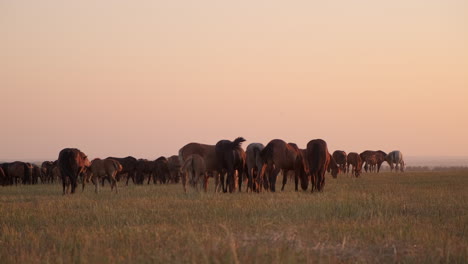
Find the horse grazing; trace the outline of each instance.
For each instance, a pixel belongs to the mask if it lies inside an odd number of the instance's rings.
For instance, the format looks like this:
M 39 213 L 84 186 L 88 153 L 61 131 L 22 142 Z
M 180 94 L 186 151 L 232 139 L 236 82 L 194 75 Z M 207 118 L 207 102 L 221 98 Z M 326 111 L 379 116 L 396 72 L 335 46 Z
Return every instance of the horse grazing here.
M 6 163 L 2 164 L 7 181 L 9 181 L 11 185 L 12 184 L 18 185 L 16 184 L 20 183 L 27 184 L 32 184 L 33 170 L 31 165 L 32 164 L 19 161 L 14 161 L 16 162 Z
M 206 167 L 204 161 L 204 160 L 199 154 L 194 154 L 189 156 L 185 159 L 184 163 L 181 169 L 184 173 L 182 175 L 182 184 L 185 192 L 187 192 L 186 186 L 187 180 L 187 175 L 189 175 L 189 181 L 190 185 L 194 187 L 198 192 L 198 184 L 202 178 L 204 182 L 204 192 L 208 191 L 207 190 L 207 184 L 205 184 L 208 180 L 208 175 L 206 171 Z
M 38 184 L 38 180 L 41 179 L 41 183 L 44 183 L 45 181 L 44 175 L 42 173 L 41 169 L 38 165 L 34 164 L 31 164 L 32 168 L 32 184 Z
M 118 161 L 122 166 L 122 171 L 121 171 L 116 175 L 116 179 L 119 181 L 122 174 L 127 174 L 126 186 L 128 184 L 130 177 L 135 185 L 136 181 L 135 177 L 136 173 L 136 167 L 138 162 L 137 159 L 131 156 L 128 156 L 124 158 L 110 157 L 105 158 L 108 159 L 112 159 Z
M 179 159 L 177 155 L 174 155 L 167 158 L 168 164 L 169 174 L 170 172 L 169 181 L 171 183 L 178 183 L 181 177 L 180 173 L 181 167 L 181 165 Z
M 259 185 L 259 173 L 261 172 L 263 164 L 262 160 L 260 156 L 260 152 L 264 149 L 264 145 L 260 143 L 252 143 L 247 146 L 246 153 L 246 162 L 248 177 L 247 191 L 258 191 L 260 186 Z
M 333 152 L 332 156 L 337 165 L 339 166 L 341 171 L 346 172 L 347 155 L 345 151 L 339 150 L 337 150 Z
M 162 156 L 160 157 L 154 161 L 154 170 L 152 176 L 153 174 L 153 181 L 155 184 L 157 180 L 161 183 L 159 184 L 164 184 L 168 182 L 170 178 L 170 174 L 167 157 L 166 158 Z
M 41 171 L 44 180 L 43 183 L 53 183 L 55 179 L 53 177 L 53 173 L 52 175 L 53 168 L 57 166 L 56 162 L 48 161 L 44 161 L 41 165 Z
M 354 152 L 352 152 L 348 154 L 347 159 L 347 173 L 349 173 L 349 168 L 350 164 L 352 166 L 352 170 L 351 170 L 355 177 L 359 177 L 361 173 L 362 167 L 362 160 L 358 153 Z
M 387 155 L 386 153 L 380 150 L 379 150 L 375 152 L 376 161 L 377 165 L 377 173 L 379 172 L 382 164 L 385 160 L 385 158 Z
M 102 160 L 97 158 L 92 161 L 90 166 L 87 170 L 86 176 L 83 180 L 82 185 L 82 191 L 84 191 L 85 183 L 91 180 L 95 186 L 95 192 L 98 193 L 99 179 L 103 180 L 107 178 L 111 184 L 111 192 L 115 186 L 116 193 L 118 192 L 117 185 L 117 174 L 123 170 L 123 166 L 117 161 L 112 159 L 106 159 Z
M 74 193 L 77 186 L 77 180 L 79 176 L 83 174 L 90 165 L 91 165 L 86 155 L 78 149 L 74 148 L 66 148 L 60 151 L 58 159 L 58 166 L 62 178 L 63 192 L 64 196 L 69 190 L 71 185 L 71 194 Z
M 395 167 L 395 173 L 396 172 L 398 172 L 399 168 L 401 172 L 404 172 L 405 163 L 403 159 L 403 156 L 401 152 L 397 150 L 394 151 L 390 152 L 385 158 L 385 159 L 390 166 L 392 172 Z
M 240 136 L 233 141 L 227 140 L 219 140 L 215 146 L 215 151 L 218 162 L 218 167 L 220 172 L 221 184 L 223 192 L 227 192 L 228 187 L 231 194 L 235 189 L 235 174 L 237 170 L 238 175 L 238 179 L 239 191 L 241 191 L 242 182 L 245 169 L 246 160 L 246 156 L 245 151 L 241 148 L 241 144 L 246 140 Z M 227 172 L 226 186 L 224 180 L 224 172 Z
M 302 190 L 306 190 L 308 186 L 308 180 L 305 161 L 301 151 L 295 143 L 287 143 L 280 139 L 275 139 L 270 141 L 264 149 L 259 153 L 263 163 L 261 172 L 258 178 L 260 182 L 260 188 L 262 188 L 262 184 L 265 188 L 269 187 L 270 191 L 275 192 L 276 188 L 276 180 L 280 171 L 282 171 L 283 179 L 282 192 L 287 181 L 287 175 L 288 171 L 293 170 L 295 173 L 295 190 L 298 191 L 298 182 L 300 178 Z M 268 169 L 268 179 L 265 179 L 265 174 Z M 268 180 L 267 184 L 264 183 Z
M 367 150 L 361 153 L 360 154 L 361 160 L 363 161 L 363 165 L 366 172 L 369 170 L 372 172 L 373 171 L 378 173 L 380 171 L 381 165 L 385 160 L 386 153 L 380 150 L 376 151 Z M 371 163 L 373 164 L 368 164 Z
M 137 160 L 136 169 L 136 184 L 143 184 L 145 179 L 145 175 L 147 175 L 148 179 L 147 184 L 149 184 L 155 169 L 155 161 L 153 161 L 145 159 L 139 159 Z
M 327 144 L 324 140 L 320 139 L 315 139 L 308 142 L 307 147 L 307 160 L 311 177 L 312 187 L 311 191 L 313 192 L 314 190 L 321 191 L 323 190 L 325 183 L 325 173 L 328 168 L 332 158 L 328 151 Z M 336 178 L 336 176 L 339 172 L 339 166 L 331 166 L 331 173 L 334 178 Z
M 5 174 L 3 169 L 1 165 L 0 167 L 0 185 L 4 186 L 9 184 L 8 178 L 7 178 L 6 174 Z
M 367 156 L 365 160 L 363 161 L 367 164 L 364 167 L 365 171 L 368 172 L 377 172 L 377 159 L 375 155 L 371 155 L 373 156 Z
M 206 168 L 207 174 L 212 174 L 215 178 L 215 191 L 216 193 L 219 183 L 219 174 L 218 161 L 216 156 L 215 145 L 209 145 L 197 143 L 189 143 L 181 148 L 179 151 L 179 162 L 182 166 L 184 164 L 186 159 L 191 155 L 197 154 L 203 158 Z M 181 171 L 182 177 L 184 177 L 184 171 Z M 208 185 L 208 180 L 204 184 Z M 204 186 L 205 190 L 208 186 Z

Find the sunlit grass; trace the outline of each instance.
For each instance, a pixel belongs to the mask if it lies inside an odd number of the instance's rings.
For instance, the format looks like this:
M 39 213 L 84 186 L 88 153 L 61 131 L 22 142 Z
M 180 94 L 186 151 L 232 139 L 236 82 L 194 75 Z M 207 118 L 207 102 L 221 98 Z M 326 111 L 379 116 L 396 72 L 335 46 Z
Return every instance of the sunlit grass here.
M 324 193 L 294 192 L 293 183 L 289 181 L 285 192 L 253 194 L 242 193 L 228 194 L 214 194 L 211 182 L 209 193 L 197 193 L 191 190 L 185 195 L 181 185 L 153 185 L 120 187 L 118 194 L 111 192 L 108 185 L 96 195 L 93 188 L 87 188 L 82 194 L 80 189 L 75 195 L 62 196 L 60 185 L 14 186 L 0 188 L 0 259 L 2 263 L 112 263 L 116 262 L 131 263 L 161 262 L 234 263 L 359 262 L 371 263 L 390 262 L 468 262 L 468 175 L 463 172 L 413 172 L 403 174 L 366 174 L 357 179 L 340 175 L 336 181 L 328 177 Z

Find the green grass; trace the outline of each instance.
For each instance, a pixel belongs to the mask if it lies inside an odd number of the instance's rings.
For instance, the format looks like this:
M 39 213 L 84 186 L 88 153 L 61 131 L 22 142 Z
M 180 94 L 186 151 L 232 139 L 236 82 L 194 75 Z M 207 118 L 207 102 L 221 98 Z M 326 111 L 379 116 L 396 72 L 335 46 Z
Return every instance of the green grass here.
M 96 195 L 92 186 L 87 186 L 85 192 L 62 197 L 60 185 L 13 186 L 0 188 L 0 263 L 197 263 L 383 263 L 468 263 L 468 174 L 464 172 L 414 172 L 402 174 L 365 174 L 359 179 L 339 175 L 337 181 L 328 177 L 324 193 L 293 192 L 293 183 L 289 182 L 284 192 L 255 194 L 239 193 L 231 194 L 197 193 L 191 189 L 185 195 L 181 185 L 153 185 L 120 187 L 118 194 L 112 193 L 108 184 Z M 209 189 L 213 190 L 213 180 Z

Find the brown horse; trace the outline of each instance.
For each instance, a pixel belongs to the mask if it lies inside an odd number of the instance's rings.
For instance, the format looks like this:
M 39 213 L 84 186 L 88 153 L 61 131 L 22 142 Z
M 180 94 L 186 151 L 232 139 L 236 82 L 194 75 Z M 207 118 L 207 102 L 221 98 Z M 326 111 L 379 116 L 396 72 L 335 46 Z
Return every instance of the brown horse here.
M 187 175 L 189 175 L 189 182 L 191 186 L 195 187 L 198 192 L 198 183 L 202 180 L 205 182 L 203 183 L 205 193 L 207 190 L 207 184 L 205 184 L 208 180 L 208 177 L 204 160 L 199 154 L 194 154 L 187 157 L 181 169 L 184 172 L 182 177 L 182 181 L 184 192 L 187 192 L 186 186 L 187 180 Z
M 359 177 L 361 173 L 362 167 L 362 160 L 358 153 L 354 152 L 352 152 L 348 154 L 347 159 L 347 171 L 349 174 L 349 167 L 351 164 L 352 168 L 352 173 L 356 176 L 354 177 Z
M 58 165 L 62 177 L 63 193 L 65 195 L 71 187 L 71 192 L 73 194 L 77 186 L 77 180 L 79 176 L 85 172 L 86 168 L 91 165 L 86 155 L 78 149 L 74 148 L 66 148 L 60 151 L 58 159 Z
M 43 176 L 44 182 L 45 183 L 53 183 L 55 179 L 53 177 L 52 173 L 53 169 L 57 164 L 56 162 L 48 161 L 44 161 L 41 165 L 41 171 Z
M 259 173 L 261 172 L 263 164 L 262 160 L 260 156 L 260 152 L 264 149 L 264 145 L 260 143 L 252 143 L 247 146 L 246 153 L 246 162 L 248 177 L 248 182 L 247 191 L 257 191 L 260 186 L 254 183 L 258 183 Z
M 317 190 L 322 192 L 325 184 L 325 172 L 329 167 L 332 157 L 328 151 L 327 144 L 324 140 L 320 139 L 310 140 L 307 146 L 307 161 L 309 165 L 310 175 L 311 175 L 312 187 L 311 191 Z M 335 162 L 335 166 L 330 166 L 332 175 L 335 179 L 339 172 L 339 168 Z
M 186 159 L 191 155 L 197 154 L 203 158 L 205 164 L 206 170 L 208 174 L 212 174 L 215 178 L 215 191 L 216 193 L 219 183 L 219 170 L 218 161 L 216 156 L 215 145 L 209 145 L 197 143 L 189 143 L 181 148 L 179 151 L 179 160 L 180 164 L 184 164 Z M 182 170 L 180 174 L 185 174 Z M 208 184 L 207 180 L 204 184 Z M 208 186 L 204 186 L 205 190 Z M 180 175 L 183 177 L 185 175 Z
M 386 153 L 380 150 L 376 151 L 367 150 L 361 153 L 360 154 L 361 159 L 363 162 L 363 166 L 366 172 L 369 170 L 379 172 L 382 164 L 385 161 Z M 368 158 L 372 165 L 367 162 Z
M 332 156 L 337 165 L 339 166 L 341 171 L 346 172 L 347 155 L 345 151 L 339 150 L 337 150 L 333 152 Z
M 155 184 L 158 180 L 160 184 L 164 184 L 168 182 L 170 178 L 170 173 L 168 164 L 168 160 L 164 157 L 162 156 L 160 157 L 154 161 L 153 181 Z
M 380 170 L 381 166 L 384 161 L 385 163 L 385 159 L 387 155 L 386 153 L 380 150 L 378 150 L 378 152 L 377 150 L 375 154 L 377 165 L 377 174 Z
M 119 182 L 121 175 L 126 174 L 127 174 L 126 186 L 128 184 L 130 177 L 135 185 L 136 181 L 135 177 L 136 173 L 137 159 L 131 156 L 128 156 L 124 158 L 110 157 L 105 158 L 108 159 L 112 159 L 117 161 L 121 164 L 123 169 L 118 173 L 116 177 Z
M 0 168 L 0 185 L 4 186 L 9 184 L 9 182 L 3 169 L 1 165 Z
M 298 182 L 300 178 L 302 190 L 306 190 L 308 185 L 308 180 L 305 161 L 299 148 L 293 143 L 287 143 L 280 139 L 275 139 L 270 141 L 260 153 L 263 164 L 259 179 L 260 188 L 263 186 L 270 189 L 270 191 L 275 192 L 276 188 L 276 182 L 279 172 L 282 171 L 283 179 L 282 192 L 287 181 L 287 174 L 289 170 L 293 170 L 295 173 L 295 190 L 298 191 Z M 268 179 L 265 179 L 265 175 L 268 171 Z M 267 184 L 264 183 L 268 180 Z
M 178 183 L 181 177 L 180 173 L 181 167 L 181 165 L 179 159 L 177 155 L 173 155 L 167 159 L 168 161 L 168 166 L 170 174 L 169 182 L 172 183 Z
M 117 185 L 117 181 L 116 176 L 118 172 L 122 171 L 123 167 L 118 161 L 111 159 L 103 159 L 105 160 L 98 159 L 94 159 L 91 163 L 90 167 L 87 170 L 86 176 L 84 178 L 82 184 L 82 191 L 84 191 L 85 183 L 90 181 L 91 179 L 95 186 L 95 192 L 98 193 L 99 179 L 103 179 L 107 178 L 111 183 L 111 192 L 115 186 L 116 193 L 118 192 Z
M 143 159 L 139 159 L 137 160 L 136 169 L 136 176 L 135 183 L 138 184 L 143 184 L 145 180 L 146 175 L 148 179 L 147 184 L 149 184 L 155 169 L 155 162 L 151 160 Z
M 4 170 L 7 180 L 11 183 L 9 184 L 13 184 L 17 185 L 19 183 L 27 184 L 31 184 L 32 182 L 32 166 L 31 164 L 19 161 L 14 161 L 16 162 L 6 163 L 4 165 Z
M 45 179 L 42 173 L 41 169 L 38 165 L 34 164 L 31 164 L 32 168 L 32 184 L 38 184 L 39 179 L 41 179 L 41 183 L 44 183 L 45 181 Z
M 367 156 L 365 160 L 363 161 L 367 164 L 364 166 L 366 173 L 367 171 L 372 172 L 377 172 L 377 157 L 374 155 L 370 155 L 372 156 Z
M 237 170 L 238 175 L 238 179 L 239 191 L 241 191 L 241 186 L 246 164 L 246 156 L 245 151 L 241 148 L 241 144 L 246 140 L 240 136 L 233 141 L 227 140 L 219 140 L 215 146 L 215 151 L 218 162 L 218 167 L 220 172 L 221 184 L 223 192 L 227 192 L 227 188 L 229 187 L 229 193 L 233 192 L 235 189 L 235 174 Z M 224 180 L 224 172 L 227 172 L 226 186 Z

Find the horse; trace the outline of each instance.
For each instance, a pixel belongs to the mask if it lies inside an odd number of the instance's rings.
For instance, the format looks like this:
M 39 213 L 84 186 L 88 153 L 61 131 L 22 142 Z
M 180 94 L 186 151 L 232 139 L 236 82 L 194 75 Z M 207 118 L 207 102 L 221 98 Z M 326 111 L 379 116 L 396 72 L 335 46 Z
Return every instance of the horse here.
M 395 168 L 395 172 L 398 172 L 399 168 L 401 172 L 404 172 L 405 163 L 403 159 L 403 156 L 401 152 L 397 150 L 395 150 L 386 155 L 385 159 L 390 166 L 392 172 L 393 170 L 393 168 Z M 396 166 L 394 167 L 394 163 Z
M 197 154 L 194 154 L 189 156 L 185 159 L 184 163 L 181 169 L 184 173 L 182 175 L 182 184 L 185 192 L 187 192 L 186 186 L 187 180 L 187 175 L 189 175 L 189 182 L 191 186 L 195 187 L 198 192 L 198 184 L 202 178 L 204 182 L 208 181 L 208 176 L 205 165 L 203 157 Z M 203 184 L 205 193 L 207 190 L 207 184 Z
M 258 180 L 259 177 L 258 174 L 261 172 L 263 163 L 259 153 L 264 149 L 264 145 L 260 143 L 252 143 L 247 146 L 246 153 L 246 162 L 248 177 L 248 182 L 247 191 L 258 191 L 260 186 L 256 183 L 260 182 Z
M 327 144 L 324 140 L 320 139 L 315 139 L 308 142 L 307 147 L 307 157 L 306 157 L 309 167 L 311 177 L 312 187 L 311 191 L 317 190 L 322 192 L 325 184 L 325 173 L 328 168 L 332 158 L 328 151 Z M 335 166 L 331 166 L 331 174 L 335 179 L 340 170 L 335 162 Z
M 220 176 L 221 178 L 221 184 L 223 192 L 227 192 L 228 187 L 231 194 L 235 189 L 235 174 L 237 170 L 238 175 L 238 179 L 239 191 L 241 191 L 242 180 L 244 174 L 246 161 L 246 156 L 245 151 L 241 148 L 241 144 L 246 140 L 240 136 L 233 141 L 227 140 L 219 140 L 215 146 L 215 151 L 218 162 L 218 167 L 221 172 Z M 224 180 L 224 171 L 227 173 L 226 186 Z
M 272 139 L 260 153 L 260 155 L 263 164 L 259 179 L 261 187 L 263 185 L 271 191 L 276 192 L 276 178 L 281 170 L 283 174 L 283 181 L 282 190 L 283 192 L 287 179 L 287 174 L 289 170 L 295 170 L 295 190 L 298 191 L 298 182 L 300 178 L 302 190 L 306 190 L 308 186 L 308 180 L 305 161 L 301 151 L 295 143 L 287 143 L 280 139 Z M 265 174 L 268 169 L 268 183 L 265 185 Z

